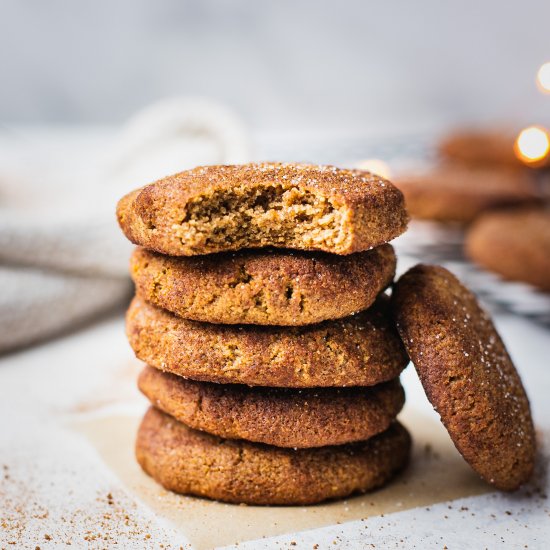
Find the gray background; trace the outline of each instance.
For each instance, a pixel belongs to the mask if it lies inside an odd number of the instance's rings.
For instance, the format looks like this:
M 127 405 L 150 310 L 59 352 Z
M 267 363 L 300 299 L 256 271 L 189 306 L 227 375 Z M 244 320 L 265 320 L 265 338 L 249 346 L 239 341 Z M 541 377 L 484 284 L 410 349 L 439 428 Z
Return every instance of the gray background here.
M 118 123 L 146 104 L 166 96 L 194 94 L 221 100 L 241 114 L 252 128 L 278 131 L 291 128 L 361 130 L 372 126 L 419 126 L 491 120 L 538 121 L 550 112 L 550 97 L 540 94 L 533 83 L 538 66 L 550 58 L 550 0 L 526 1 L 493 0 L 466 2 L 436 0 L 369 2 L 357 0 L 307 1 L 215 0 L 0 0 L 0 124 L 35 123 Z

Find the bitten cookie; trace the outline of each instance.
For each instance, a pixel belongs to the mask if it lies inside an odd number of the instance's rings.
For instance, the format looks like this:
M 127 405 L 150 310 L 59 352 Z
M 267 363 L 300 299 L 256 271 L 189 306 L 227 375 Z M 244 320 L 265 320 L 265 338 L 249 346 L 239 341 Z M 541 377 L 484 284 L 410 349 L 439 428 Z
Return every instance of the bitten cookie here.
M 154 367 L 196 380 L 224 383 L 239 383 L 258 386 L 281 387 L 369 386 L 396 378 L 409 361 L 389 316 L 386 300 L 378 302 L 368 310 L 347 318 L 304 327 L 264 327 L 248 325 L 215 325 L 181 319 L 168 312 L 135 298 L 127 313 L 127 337 L 137 357 Z
M 446 164 L 435 168 L 429 172 L 397 179 L 396 184 L 404 194 L 407 208 L 413 218 L 441 221 L 454 221 L 464 223 L 470 222 L 479 213 L 491 207 L 506 205 L 533 203 L 539 202 L 541 197 L 534 180 L 527 172 L 515 169 L 474 168 L 457 164 Z
M 167 489 L 180 493 L 196 495 L 233 503 L 284 505 L 304 505 L 371 490 L 384 484 L 406 465 L 409 457 L 411 441 L 408 432 L 398 423 L 393 424 L 388 430 L 364 442 L 333 447 L 293 450 L 242 441 L 226 440 L 191 429 L 152 407 L 146 414 L 139 429 L 136 446 L 136 455 L 142 469 Z
M 402 276 L 396 285 L 393 298 L 393 305 L 399 331 L 429 399 L 439 414 L 458 450 L 477 473 L 498 489 L 514 490 L 529 479 L 533 471 L 535 455 L 535 436 L 528 399 L 518 374 L 491 320 L 478 304 L 474 295 L 468 290 L 446 269 L 435 266 L 417 265 Z
M 164 254 L 185 256 L 266 246 L 324 251 L 341 254 L 363 251 L 384 243 L 396 237 L 406 229 L 408 219 L 401 192 L 389 182 L 367 172 L 356 170 L 343 170 L 334 167 L 298 164 L 260 163 L 243 165 L 199 167 L 164 179 L 128 194 L 118 203 L 117 212 L 120 227 L 131 242 Z
M 465 246 L 467 256 L 483 267 L 499 274 L 506 279 L 525 282 L 546 291 L 550 291 L 550 211 L 544 209 L 523 209 L 488 212 L 475 221 L 468 231 Z
M 279 325 L 303 325 L 344 317 L 368 308 L 394 278 L 396 261 L 392 245 L 383 245 L 370 251 L 344 256 L 321 253 L 310 253 L 264 249 L 186 258 L 165 256 L 142 248 L 136 249 L 131 259 L 131 273 L 138 295 L 152 304 L 162 307 L 183 318 L 214 323 L 232 324 Z
M 139 376 L 138 387 L 154 406 L 190 427 L 225 438 L 240 439 L 282 447 L 305 448 L 341 444 L 365 440 L 387 429 L 401 409 L 404 403 L 404 391 L 398 379 L 371 387 L 296 389 L 253 387 L 231 384 L 217 384 L 191 381 L 147 366 Z

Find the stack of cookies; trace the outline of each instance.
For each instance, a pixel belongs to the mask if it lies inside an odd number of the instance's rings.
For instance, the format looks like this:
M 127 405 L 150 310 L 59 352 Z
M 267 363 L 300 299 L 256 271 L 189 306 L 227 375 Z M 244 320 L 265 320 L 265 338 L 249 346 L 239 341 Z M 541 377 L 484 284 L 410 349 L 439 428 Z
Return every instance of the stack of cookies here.
M 396 259 L 389 241 L 406 230 L 407 218 L 402 195 L 391 183 L 368 173 L 321 166 L 264 163 L 239 166 L 206 166 L 172 176 L 130 193 L 119 202 L 117 215 L 122 230 L 137 246 L 130 265 L 137 292 L 127 314 L 127 336 L 137 356 L 147 364 L 139 379 L 139 387 L 152 404 L 141 424 L 136 445 L 137 458 L 144 470 L 169 490 L 232 502 L 258 504 L 307 504 L 369 490 L 384 484 L 406 464 L 410 449 L 410 435 L 395 419 L 405 400 L 398 376 L 409 360 L 389 313 L 389 301 L 383 292 L 393 281 Z
M 500 490 L 514 490 L 530 479 L 535 468 L 536 442 L 529 402 L 518 373 L 496 329 L 471 292 L 443 267 L 417 265 L 395 283 L 391 300 L 383 292 L 393 281 L 396 259 L 389 241 L 405 230 L 407 221 L 402 194 L 390 183 L 368 173 L 320 166 L 269 163 L 199 168 L 170 177 L 129 194 L 118 203 L 118 219 L 126 236 L 138 245 L 130 266 L 137 294 L 127 314 L 127 335 L 137 356 L 147 363 L 138 384 L 152 405 L 141 424 L 135 449 L 143 469 L 168 489 L 242 504 L 306 504 L 366 491 L 384 484 L 408 462 L 411 437 L 395 419 L 405 400 L 398 378 L 410 356 L 428 397 L 462 456 L 482 478 Z

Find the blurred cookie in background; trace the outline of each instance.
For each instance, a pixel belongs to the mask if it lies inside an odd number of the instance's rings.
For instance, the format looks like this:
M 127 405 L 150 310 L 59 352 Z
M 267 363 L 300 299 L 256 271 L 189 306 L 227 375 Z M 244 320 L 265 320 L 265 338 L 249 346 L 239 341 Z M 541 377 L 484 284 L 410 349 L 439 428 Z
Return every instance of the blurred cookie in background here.
M 482 211 L 499 206 L 537 203 L 542 199 L 535 180 L 529 172 L 511 168 L 495 168 L 466 166 L 454 163 L 444 163 L 426 172 L 394 178 L 394 184 L 404 193 L 407 210 L 413 218 L 446 222 L 468 223 Z
M 467 129 L 457 130 L 446 135 L 440 142 L 438 146 L 438 151 L 441 157 L 445 159 L 471 165 L 482 166 L 493 165 L 522 166 L 514 151 L 514 145 L 516 137 L 515 132 L 509 129 L 495 129 Z
M 473 261 L 486 269 L 495 272 L 508 280 L 525 282 L 545 291 L 550 291 L 550 209 L 532 207 L 488 212 L 481 215 L 468 230 L 465 243 L 465 253 Z

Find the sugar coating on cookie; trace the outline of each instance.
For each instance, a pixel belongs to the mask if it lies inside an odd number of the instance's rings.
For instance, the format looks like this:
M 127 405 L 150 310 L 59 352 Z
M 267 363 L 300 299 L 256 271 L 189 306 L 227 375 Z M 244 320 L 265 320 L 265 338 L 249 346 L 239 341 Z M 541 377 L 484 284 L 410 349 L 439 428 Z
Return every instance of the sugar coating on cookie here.
M 408 218 L 401 192 L 388 181 L 364 171 L 339 169 L 335 167 L 302 164 L 254 163 L 241 165 L 199 167 L 161 180 L 133 192 L 121 199 L 117 208 L 118 221 L 125 235 L 134 243 L 164 254 L 184 256 L 267 246 L 322 251 L 343 254 L 367 250 L 395 238 L 406 229 Z
M 381 300 L 364 312 L 339 320 L 301 327 L 273 327 L 246 325 L 218 325 L 182 319 L 135 297 L 127 312 L 126 325 L 128 339 L 137 357 L 152 366 L 193 380 L 275 387 L 310 387 L 367 386 L 387 381 L 397 377 L 409 361 L 389 314 L 386 300 Z
M 525 282 L 546 291 L 550 291 L 550 211 L 542 208 L 523 208 L 519 209 L 488 212 L 477 219 L 469 229 L 466 239 L 465 248 L 467 256 L 481 266 L 500 275 L 506 279 Z
M 393 279 L 395 273 L 396 257 L 391 245 L 383 245 L 372 250 L 345 256 L 322 253 L 309 253 L 297 251 L 264 249 L 190 257 L 173 257 L 163 255 L 138 247 L 132 255 L 130 272 L 135 283 L 137 295 L 151 303 L 168 310 L 183 318 L 214 323 L 269 325 L 303 325 L 344 317 L 368 308 Z
M 141 373 L 138 382 L 139 388 L 154 406 L 190 427 L 222 437 L 233 439 L 243 439 L 282 447 L 305 448 L 335 445 L 365 440 L 387 429 L 400 411 L 404 403 L 404 391 L 398 379 L 371 387 L 298 389 L 255 387 L 232 384 L 219 384 L 193 381 L 147 366 Z
M 242 441 L 226 440 L 190 428 L 152 407 L 146 414 L 139 429 L 136 445 L 136 457 L 144 471 L 166 488 L 178 493 L 195 495 L 228 502 L 267 505 L 298 505 L 311 504 L 371 490 L 383 485 L 405 466 L 409 458 L 411 442 L 408 432 L 398 423 L 394 423 L 388 430 L 364 442 L 346 445 L 294 450 Z
M 457 448 L 474 470 L 498 489 L 514 490 L 529 479 L 533 472 L 535 455 L 535 436 L 528 399 L 519 376 L 507 351 L 491 320 L 479 305 L 474 295 L 467 289 L 447 270 L 438 266 L 417 265 L 402 276 L 396 284 L 393 297 L 393 307 L 399 331 L 429 399 L 440 416 Z
M 482 211 L 499 206 L 534 203 L 540 202 L 541 195 L 532 176 L 524 171 L 509 168 L 479 167 L 472 167 L 449 163 L 437 167 L 428 172 L 404 176 L 396 180 L 396 186 L 404 193 L 407 209 L 413 218 L 464 223 L 470 222 Z

